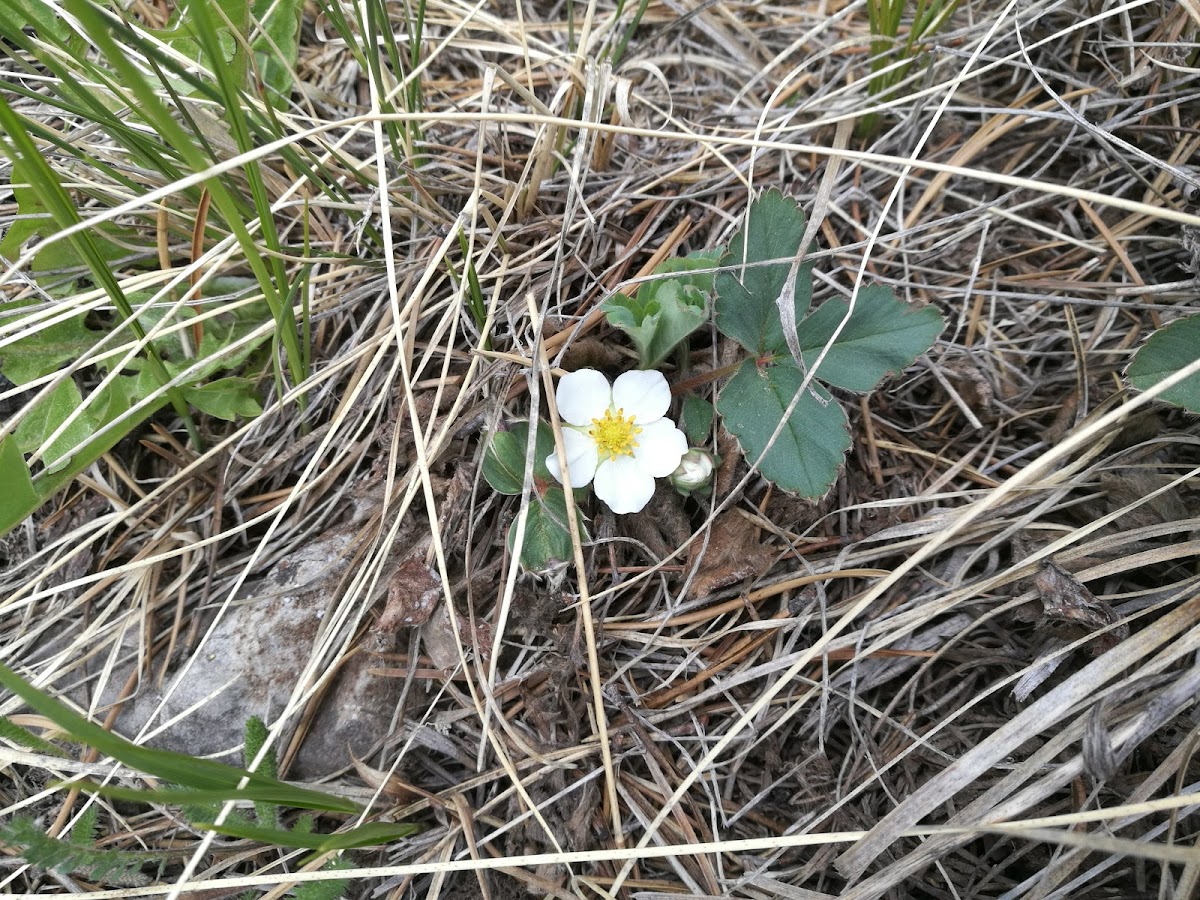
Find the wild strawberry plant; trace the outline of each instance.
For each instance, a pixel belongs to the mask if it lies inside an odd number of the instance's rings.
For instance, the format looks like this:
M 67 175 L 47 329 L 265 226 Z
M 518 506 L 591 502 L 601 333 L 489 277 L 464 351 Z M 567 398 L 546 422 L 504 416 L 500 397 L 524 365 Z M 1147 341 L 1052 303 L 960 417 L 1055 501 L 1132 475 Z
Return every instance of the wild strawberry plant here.
M 934 307 L 914 307 L 899 300 L 889 288 L 878 285 L 864 285 L 852 302 L 833 298 L 812 309 L 812 263 L 801 264 L 791 285 L 792 262 L 800 252 L 807 219 L 797 203 L 772 190 L 750 206 L 746 226 L 734 236 L 715 279 L 715 323 L 721 332 L 739 343 L 749 353 L 719 394 L 716 406 L 726 429 L 735 435 L 748 461 L 780 488 L 811 499 L 823 496 L 835 480 L 851 440 L 847 417 L 828 389 L 832 387 L 856 393 L 869 393 L 888 375 L 900 372 L 931 347 L 945 325 Z M 801 359 L 795 359 L 785 338 L 779 304 L 792 304 Z
M 888 375 L 899 373 L 931 347 L 945 325 L 936 308 L 910 306 L 883 285 L 865 285 L 851 300 L 831 299 L 812 307 L 812 262 L 796 266 L 807 221 L 797 203 L 772 190 L 750 205 L 745 225 L 725 249 L 696 254 L 661 265 L 655 274 L 672 276 L 646 282 L 632 298 L 615 296 L 602 305 L 610 323 L 629 334 L 644 369 L 661 363 L 708 319 L 710 292 L 716 327 L 748 352 L 728 373 L 729 379 L 719 393 L 715 409 L 752 466 L 783 490 L 814 499 L 824 495 L 836 479 L 851 440 L 847 416 L 830 390 L 869 393 Z M 714 409 L 698 397 L 684 398 L 679 430 L 669 421 L 670 453 L 653 441 L 641 448 L 638 416 L 616 401 L 620 379 L 595 405 L 582 402 L 568 388 L 581 381 L 609 384 L 601 373 L 582 370 L 561 379 L 557 405 L 564 418 L 564 448 L 575 488 L 595 480 L 596 493 L 617 513 L 638 513 L 654 493 L 652 479 L 668 475 L 691 491 L 712 474 L 713 458 L 687 449 L 707 442 Z M 534 492 L 526 522 L 521 564 L 533 570 L 568 558 L 571 544 L 550 430 L 539 422 L 531 476 Z M 522 424 L 493 436 L 484 459 L 484 477 L 500 493 L 519 494 L 524 490 L 529 426 Z M 789 346 L 781 306 L 791 307 L 796 352 Z M 640 464 L 650 486 L 635 489 L 633 471 Z M 614 479 L 603 475 L 606 462 L 630 476 Z M 617 447 L 608 432 L 619 426 L 627 426 Z M 688 459 L 686 471 L 667 472 L 667 455 L 673 467 Z M 702 466 L 705 478 L 697 480 L 696 466 Z

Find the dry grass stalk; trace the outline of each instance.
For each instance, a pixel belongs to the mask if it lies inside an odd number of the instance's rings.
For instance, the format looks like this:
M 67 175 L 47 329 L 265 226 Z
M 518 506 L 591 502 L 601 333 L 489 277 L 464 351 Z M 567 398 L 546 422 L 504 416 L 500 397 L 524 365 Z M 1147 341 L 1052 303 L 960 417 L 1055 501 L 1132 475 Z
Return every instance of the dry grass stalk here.
M 103 719 L 103 686 L 126 677 L 139 694 L 189 668 L 265 573 L 326 535 L 345 534 L 345 556 L 323 574 L 321 625 L 301 649 L 271 732 L 287 762 L 300 758 L 340 672 L 361 654 L 396 700 L 389 728 L 330 786 L 429 828 L 408 844 L 351 854 L 354 896 L 718 896 L 722 897 L 1186 897 L 1195 887 L 1197 573 L 1194 504 L 1200 445 L 1190 418 L 1121 393 L 1118 374 L 1148 332 L 1190 310 L 1198 269 L 1190 160 L 1197 149 L 1192 6 L 1128 1 L 1090 11 L 1056 1 L 1005 7 L 968 2 L 882 113 L 885 128 L 872 145 L 833 149 L 839 124 L 869 111 L 866 15 L 855 5 L 651 2 L 616 68 L 602 60 L 629 20 L 602 3 L 544 9 L 502 2 L 464 7 L 438 0 L 427 8 L 421 112 L 384 113 L 404 85 L 374 83 L 330 32 L 307 25 L 285 144 L 303 146 L 348 198 L 336 203 L 279 162 L 279 145 L 225 159 L 221 171 L 257 164 L 267 177 L 281 232 L 309 230 L 314 363 L 311 378 L 278 397 L 266 377 L 264 416 L 228 426 L 210 420 L 207 450 L 192 452 L 164 418 L 110 454 L 0 547 L 0 654 Z M 477 472 L 486 433 L 547 406 L 551 372 L 634 360 L 595 308 L 610 291 L 634 291 L 661 257 L 726 242 L 755 191 L 777 185 L 811 207 L 831 158 L 841 162 L 818 236 L 818 296 L 844 296 L 865 276 L 944 311 L 951 325 L 925 363 L 851 410 L 856 442 L 835 491 L 817 506 L 787 498 L 735 463 L 711 507 L 664 501 L 635 524 L 581 503 L 594 539 L 559 570 L 538 578 L 516 571 L 503 535 L 526 506 L 491 493 Z M 13 868 L 3 882 L 23 891 L 84 890 L 102 897 L 189 895 L 328 879 L 254 846 L 186 831 L 169 812 L 108 809 L 114 846 L 172 846 L 171 880 L 141 890 L 105 891 L 66 877 Z M 207 280 L 245 265 L 232 241 L 199 249 L 161 224 L 147 240 L 174 268 L 120 271 L 126 287 L 179 294 L 216 315 Z M 66 762 L 4 747 L 0 817 L 23 811 L 66 824 L 74 813 L 44 782 L 84 771 L 136 784 L 135 774 L 80 757 Z M 370 644 L 401 557 L 439 589 L 443 615 Z M 185 186 L 136 175 L 142 194 L 82 171 L 120 216 L 162 201 L 169 221 Z M 425 141 L 397 160 L 386 129 L 397 120 L 419 122 Z M 709 330 L 693 343 L 692 375 L 722 364 L 721 338 Z M 24 257 L 3 281 L 9 300 L 38 296 Z M 1036 589 L 1045 562 L 1081 589 L 1064 600 Z M 476 322 L 466 300 L 468 261 L 480 278 L 487 320 Z M 74 126 L 29 99 L 20 108 L 67 135 Z M 102 133 L 81 133 L 94 156 L 123 162 Z M 130 351 L 122 336 L 75 367 L 85 380 L 99 353 Z M 5 390 L 6 416 L 32 398 Z M 725 557 L 762 562 L 739 573 Z

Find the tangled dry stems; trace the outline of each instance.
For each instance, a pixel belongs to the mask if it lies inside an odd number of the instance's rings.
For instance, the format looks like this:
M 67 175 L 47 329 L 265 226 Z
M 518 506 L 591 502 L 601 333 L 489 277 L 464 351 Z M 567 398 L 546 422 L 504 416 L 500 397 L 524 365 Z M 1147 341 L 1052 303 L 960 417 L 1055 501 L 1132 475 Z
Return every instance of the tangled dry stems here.
M 203 649 L 206 628 L 249 578 L 344 522 L 350 503 L 369 506 L 349 571 L 330 594 L 326 628 L 298 664 L 289 712 L 312 711 L 330 674 L 370 636 L 398 536 L 427 548 L 425 562 L 441 572 L 466 661 L 443 673 L 414 628 L 377 661 L 378 677 L 402 680 L 401 705 L 377 752 L 333 784 L 430 829 L 409 844 L 356 854 L 352 892 L 364 896 L 634 895 L 1044 898 L 1188 896 L 1196 883 L 1194 792 L 1197 519 L 1189 514 L 1198 457 L 1193 422 L 1161 405 L 1102 419 L 1126 401 L 1118 375 L 1146 334 L 1186 312 L 1195 292 L 1194 150 L 1194 27 L 1183 4 L 965 6 L 881 115 L 884 130 L 844 163 L 819 236 L 817 297 L 851 294 L 861 269 L 912 302 L 937 304 L 951 325 L 929 357 L 869 399 L 844 397 L 856 436 L 843 478 L 819 505 L 794 500 L 732 466 L 710 508 L 662 495 L 650 515 L 614 520 L 593 504 L 584 563 L 537 576 L 514 572 L 503 538 L 520 505 L 491 493 L 477 475 L 484 435 L 545 405 L 541 368 L 630 367 L 634 357 L 594 313 L 609 291 L 635 289 L 658 258 L 727 241 L 754 192 L 774 185 L 810 205 L 840 119 L 867 110 L 866 17 L 860 8 L 717 2 L 687 11 L 652 2 L 615 72 L 594 52 L 623 28 L 609 7 L 587 7 L 592 32 L 568 31 L 566 8 L 429 6 L 418 142 L 407 159 L 392 158 L 366 75 L 320 25 L 306 24 L 292 132 L 346 193 L 346 203 L 296 185 L 269 155 L 282 233 L 311 229 L 314 366 L 310 379 L 280 399 L 264 377 L 266 415 L 231 428 L 209 420 L 209 450 L 193 453 L 168 417 L 123 444 L 5 543 L 3 653 L 61 691 L 76 687 L 93 656 L 111 673 L 122 632 L 139 628 L 142 678 L 160 678 Z M 110 811 L 114 843 L 178 847 L 179 864 L 233 892 L 259 875 L 278 883 L 277 855 L 232 841 L 204 844 L 165 812 Z M 9 766 L 2 805 L 66 824 L 62 798 L 42 785 L 72 766 Z M 728 350 L 714 330 L 699 336 L 676 378 L 718 368 Z M 465 308 L 461 234 L 490 307 L 483 329 Z M 23 873 L 22 891 L 80 887 L 65 874 Z M 97 195 L 124 200 L 96 174 L 71 169 Z M 543 853 L 584 853 L 569 864 L 519 861 Z M 662 857 L 619 850 L 645 844 L 679 848 Z M 87 152 L 111 156 L 104 134 L 91 133 Z M 37 655 L 51 634 L 68 639 L 51 658 Z M 239 266 L 210 252 L 201 267 Z M 591 52 L 571 54 L 569 32 Z

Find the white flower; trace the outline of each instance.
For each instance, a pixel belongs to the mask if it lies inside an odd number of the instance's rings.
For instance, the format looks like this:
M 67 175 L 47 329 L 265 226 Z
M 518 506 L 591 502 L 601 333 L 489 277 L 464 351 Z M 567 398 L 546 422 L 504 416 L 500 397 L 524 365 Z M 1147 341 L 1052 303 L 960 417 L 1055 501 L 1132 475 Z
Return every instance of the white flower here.
M 616 514 L 641 512 L 654 494 L 654 479 L 671 475 L 688 449 L 687 437 L 669 420 L 664 418 L 670 403 L 670 388 L 659 371 L 629 371 L 619 376 L 611 387 L 604 375 L 594 369 L 581 369 L 563 376 L 555 392 L 558 411 L 564 421 L 563 442 L 572 488 L 582 487 L 594 481 L 595 494 Z M 563 481 L 556 453 L 546 458 L 546 466 L 557 480 Z

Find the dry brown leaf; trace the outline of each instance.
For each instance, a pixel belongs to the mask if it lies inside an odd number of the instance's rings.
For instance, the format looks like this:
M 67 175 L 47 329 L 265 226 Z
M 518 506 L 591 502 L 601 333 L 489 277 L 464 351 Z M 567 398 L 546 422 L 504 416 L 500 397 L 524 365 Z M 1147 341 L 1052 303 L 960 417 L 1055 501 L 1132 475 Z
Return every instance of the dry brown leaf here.
M 776 555 L 771 548 L 758 542 L 756 527 L 736 510 L 728 510 L 717 517 L 713 524 L 711 537 L 699 570 L 692 583 L 689 593 L 691 597 L 703 597 L 752 575 L 764 574 Z
M 1089 632 L 1108 628 L 1118 621 L 1119 617 L 1109 604 L 1097 598 L 1076 578 L 1054 563 L 1045 563 L 1034 579 L 1034 583 L 1041 597 L 1044 617 L 1050 620 L 1056 620 L 1080 627 Z M 1106 650 L 1128 636 L 1128 626 L 1118 624 L 1098 642 L 1097 651 Z
M 409 803 L 421 797 L 441 806 L 440 800 L 428 792 L 409 784 L 394 773 L 390 773 L 370 766 L 355 755 L 351 754 L 352 763 L 359 777 L 369 788 L 380 791 L 386 796 L 400 803 Z
M 374 628 L 377 635 L 393 635 L 402 627 L 422 626 L 428 620 L 438 605 L 441 595 L 441 580 L 436 570 L 424 563 L 423 553 L 411 554 L 401 563 L 389 580 L 387 603 Z
M 956 358 L 942 363 L 942 371 L 971 410 L 980 420 L 993 422 L 996 418 L 996 411 L 994 391 L 991 383 L 985 375 L 969 358 Z
M 455 668 L 461 663 L 448 609 L 443 603 L 421 628 L 421 637 L 424 649 L 434 667 L 445 670 Z M 458 617 L 459 639 L 468 655 L 472 652 L 486 665 L 490 660 L 494 632 L 491 625 L 483 622 L 472 623 L 459 612 Z

